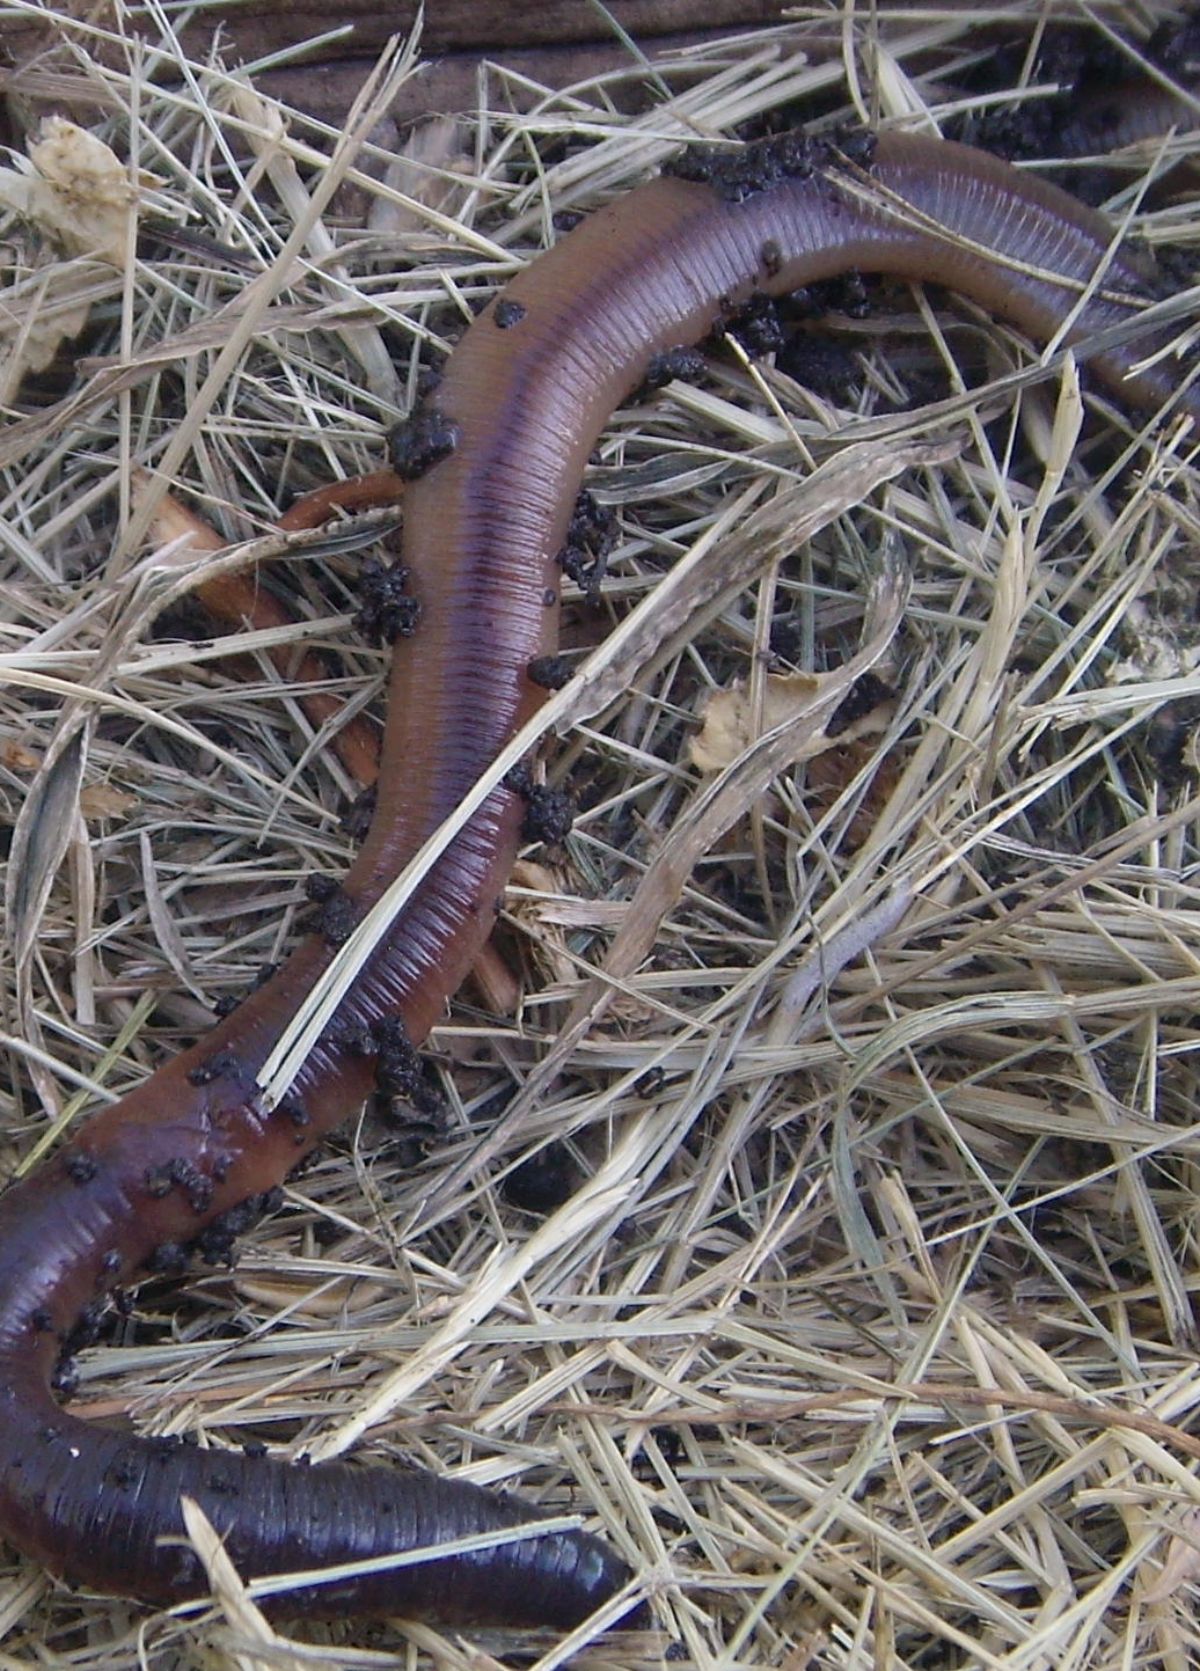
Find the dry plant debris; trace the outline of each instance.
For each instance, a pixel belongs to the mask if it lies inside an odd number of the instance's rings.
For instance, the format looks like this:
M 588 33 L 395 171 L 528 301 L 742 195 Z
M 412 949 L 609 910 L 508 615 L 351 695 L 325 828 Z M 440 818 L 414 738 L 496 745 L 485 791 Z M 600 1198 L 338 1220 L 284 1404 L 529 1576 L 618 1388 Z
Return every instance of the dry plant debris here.
M 1200 987 L 1194 618 L 1198 574 L 1194 435 L 1119 409 L 964 307 L 890 285 L 865 319 L 831 318 L 856 367 L 849 394 L 824 399 L 773 366 L 716 354 L 703 388 L 677 386 L 614 417 L 589 478 L 622 527 L 599 605 L 568 589 L 567 646 L 593 673 L 552 710 L 563 740 L 549 761 L 584 804 L 564 851 L 523 868 L 497 946 L 522 1006 L 496 1013 L 465 992 L 432 1043 L 451 1104 L 450 1134 L 419 1166 L 368 1116 L 290 1187 L 285 1211 L 250 1238 L 238 1268 L 177 1289 L 150 1283 L 84 1363 L 79 1402 L 103 1420 L 388 1463 L 405 1456 L 593 1517 L 647 1578 L 666 1626 L 697 1667 L 1182 1668 L 1197 1662 L 1196 1050 Z M 377 704 L 384 658 L 349 628 L 359 551 L 273 532 L 290 496 L 381 464 L 381 437 L 477 303 L 549 237 L 549 217 L 637 183 L 682 141 L 780 111 L 953 117 L 968 72 L 1045 21 L 1041 5 L 801 8 L 788 23 L 657 63 L 653 109 L 627 116 L 619 77 L 544 94 L 486 66 L 472 119 L 393 155 L 377 127 L 417 55 L 402 48 L 378 68 L 340 135 L 270 104 L 250 72 L 182 60 L 163 11 L 143 11 L 152 53 L 90 18 L 20 0 L 59 22 L 61 46 L 7 88 L 34 128 L 48 99 L 155 192 L 171 236 L 147 228 L 122 268 L 52 250 L 26 214 L 1 219 L 4 351 L 34 338 L 48 310 L 87 325 L 36 374 L 9 377 L 0 450 L 0 786 L 9 827 L 4 1167 L 26 1160 L 94 1100 L 138 1079 L 285 948 L 303 908 L 302 879 L 345 864 L 344 810 L 356 787 L 332 742 Z M 6 1560 L 2 1665 L 479 1664 L 482 1650 L 417 1627 L 326 1626 L 278 1639 L 209 1550 L 225 1618 L 148 1620 L 109 1600 L 68 1595 Z M 795 678 L 828 702 L 873 662 L 896 696 L 842 778 L 809 795 L 805 734 L 774 726 L 764 680 Z M 1146 142 L 1103 185 L 1111 209 L 1154 245 L 1196 245 L 1200 221 L 1163 148 Z M 267 550 L 287 611 L 246 635 L 216 627 L 187 601 L 209 578 Z M 703 696 L 745 689 L 738 743 L 702 778 L 687 754 Z M 506 1180 L 540 1152 L 566 1187 L 540 1216 L 511 1203 Z M 1094 34 L 1151 23 L 1165 6 L 1056 6 Z M 494 1639 L 500 1662 L 559 1666 L 568 1646 Z M 227 548 L 162 535 L 169 500 L 214 529 Z M 586 1663 L 656 1661 L 663 1641 L 588 1649 Z M 1169 157 L 1200 152 L 1200 135 L 1176 135 Z

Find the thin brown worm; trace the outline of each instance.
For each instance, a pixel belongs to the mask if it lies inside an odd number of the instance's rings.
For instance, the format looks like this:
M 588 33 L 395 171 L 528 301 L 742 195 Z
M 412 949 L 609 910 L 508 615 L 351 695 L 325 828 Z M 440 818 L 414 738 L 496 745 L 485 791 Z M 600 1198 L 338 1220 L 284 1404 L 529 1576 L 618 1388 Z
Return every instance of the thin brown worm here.
M 1067 335 L 1085 349 L 1097 333 L 1130 326 L 1129 339 L 1087 357 L 1089 369 L 1125 402 L 1154 407 L 1177 395 L 1182 413 L 1200 419 L 1200 396 L 1159 336 L 1135 333 L 1155 278 L 1137 254 L 1112 248 L 1111 226 L 1064 194 L 980 152 L 930 138 L 895 133 L 845 152 L 794 135 L 722 155 L 686 152 L 677 168 L 598 211 L 516 277 L 474 322 L 450 358 L 434 401 L 409 428 L 402 458 L 454 446 L 410 486 L 403 548 L 423 610 L 415 639 L 394 656 L 377 813 L 322 933 L 305 938 L 280 972 L 212 1032 L 103 1113 L 0 1201 L 0 1530 L 11 1543 L 70 1581 L 163 1604 L 203 1592 L 203 1572 L 181 1538 L 180 1495 L 196 1498 L 244 1575 L 324 1567 L 537 1521 L 536 1507 L 421 1472 L 285 1465 L 270 1458 L 183 1447 L 92 1426 L 61 1411 L 50 1388 L 59 1357 L 111 1285 L 182 1263 L 189 1245 L 218 1254 L 295 1166 L 430 1031 L 487 935 L 519 841 L 523 807 L 518 790 L 501 787 L 434 864 L 304 1065 L 286 1104 L 267 1114 L 254 1078 L 335 952 L 331 940 L 365 912 L 543 700 L 528 668 L 554 647 L 561 576 L 557 563 L 586 459 L 608 415 L 671 348 L 702 339 L 758 290 L 777 294 L 854 269 L 946 284 L 1042 341 L 1054 336 L 1097 276 Z M 418 1614 L 453 1621 L 570 1626 L 616 1592 L 629 1572 L 605 1543 L 585 1532 L 535 1534 L 480 1554 L 462 1554 L 292 1593 L 286 1611 Z
M 259 630 L 292 626 L 295 620 L 261 580 L 257 570 L 217 572 L 197 584 L 194 596 L 208 614 L 225 625 Z M 345 770 L 365 789 L 378 777 L 379 729 L 361 715 L 345 716 L 341 700 L 321 688 L 310 688 L 298 700 L 315 732 L 336 721 L 331 743 Z M 295 531 L 316 527 L 338 509 L 387 504 L 402 494 L 403 486 L 391 471 L 379 471 L 368 477 L 329 485 L 299 499 L 279 521 L 280 529 Z M 225 543 L 211 526 L 167 493 L 160 504 L 152 528 L 152 539 L 164 544 L 173 538 L 186 538 L 192 551 L 223 551 Z M 318 652 L 285 643 L 266 652 L 282 677 L 302 686 L 318 687 L 330 679 L 330 670 Z
M 290 532 L 318 527 L 338 511 L 347 512 L 402 502 L 406 484 L 390 467 L 325 485 L 307 493 L 295 501 L 279 519 L 279 527 Z

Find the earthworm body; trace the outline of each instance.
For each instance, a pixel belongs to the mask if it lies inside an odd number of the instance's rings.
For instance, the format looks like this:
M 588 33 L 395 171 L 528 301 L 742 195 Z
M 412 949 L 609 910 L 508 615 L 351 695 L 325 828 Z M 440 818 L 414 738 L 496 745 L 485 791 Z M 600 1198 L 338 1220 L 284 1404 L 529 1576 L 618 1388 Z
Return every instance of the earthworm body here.
M 1039 340 L 1106 341 L 1086 364 L 1124 402 L 1153 408 L 1179 392 L 1180 364 L 1137 320 L 1157 291 L 1148 261 L 1116 245 L 1110 224 L 1063 193 L 977 150 L 906 132 L 836 144 L 789 135 L 731 151 L 686 151 L 669 172 L 597 211 L 519 274 L 470 326 L 408 435 L 428 464 L 407 494 L 403 548 L 422 610 L 414 640 L 394 656 L 376 814 L 323 932 L 305 938 L 282 969 L 209 1034 L 102 1113 L 0 1201 L 0 1534 L 67 1581 L 163 1604 L 205 1592 L 203 1569 L 181 1539 L 181 1495 L 197 1499 L 244 1576 L 317 1569 L 536 1522 L 536 1507 L 420 1471 L 287 1465 L 265 1456 L 193 1448 L 101 1428 L 64 1413 L 51 1390 L 57 1362 L 106 1290 L 147 1270 L 178 1267 L 189 1245 L 220 1252 L 308 1152 L 373 1090 L 380 1051 L 406 1049 L 424 1039 L 488 935 L 519 841 L 524 806 L 517 788 L 496 789 L 404 907 L 279 1108 L 266 1110 L 255 1076 L 336 950 L 334 924 L 356 922 L 535 710 L 545 693 L 528 671 L 555 646 L 561 551 L 587 457 L 609 414 L 671 348 L 700 341 L 758 292 L 777 295 L 854 270 L 946 284 Z M 402 1614 L 507 1625 L 573 1626 L 627 1580 L 627 1567 L 597 1536 L 554 1532 L 288 1594 L 287 1613 Z M 1178 397 L 1200 419 L 1197 386 Z

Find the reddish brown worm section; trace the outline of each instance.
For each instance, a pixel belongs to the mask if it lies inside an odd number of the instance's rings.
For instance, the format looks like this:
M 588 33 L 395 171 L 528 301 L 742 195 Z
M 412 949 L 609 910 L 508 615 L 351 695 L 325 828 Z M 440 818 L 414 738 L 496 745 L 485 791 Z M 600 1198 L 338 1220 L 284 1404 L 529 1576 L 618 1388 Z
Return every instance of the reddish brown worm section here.
M 424 611 L 415 638 L 395 653 L 376 818 L 342 889 L 342 915 L 362 913 L 455 806 L 544 696 L 526 670 L 554 646 L 561 575 L 556 563 L 586 460 L 606 418 L 664 350 L 700 339 L 757 289 L 777 294 L 852 269 L 944 283 L 1043 341 L 1057 331 L 1100 266 L 1105 276 L 1070 330 L 1077 342 L 1137 319 L 1154 279 L 1132 253 L 1109 254 L 1110 226 L 1063 194 L 981 153 L 928 138 L 894 134 L 856 158 L 794 138 L 744 150 L 732 170 L 689 152 L 681 174 L 662 176 L 599 211 L 521 273 L 474 322 L 450 358 L 424 428 L 454 432 L 458 445 L 409 488 L 404 549 Z M 50 1387 L 57 1359 L 106 1288 L 178 1262 L 195 1239 L 220 1253 L 242 1220 L 372 1088 L 371 1030 L 401 1021 L 414 1043 L 428 1034 L 488 933 L 519 839 L 523 805 L 517 792 L 499 789 L 437 862 L 383 941 L 279 1110 L 264 1113 L 254 1076 L 334 953 L 325 936 L 306 938 L 280 972 L 211 1033 L 80 1129 L 70 1143 L 0 1200 L 0 1533 L 69 1581 L 162 1603 L 204 1590 L 199 1564 L 179 1543 L 181 1494 L 198 1499 L 243 1574 L 318 1568 L 537 1520 L 536 1507 L 424 1473 L 336 1465 L 297 1469 L 270 1458 L 174 1446 L 94 1426 L 61 1411 Z M 294 1594 L 286 1611 L 420 1614 L 451 1621 L 571 1625 L 616 1591 L 629 1574 L 607 1544 L 586 1532 L 550 1532 L 477 1555 L 450 1557 Z M 1183 381 L 1177 361 L 1134 369 L 1158 341 L 1146 337 L 1090 356 L 1089 368 L 1126 402 L 1154 406 Z M 1194 388 L 1184 410 L 1200 418 Z
M 402 501 L 406 487 L 405 482 L 389 467 L 324 485 L 305 494 L 289 507 L 279 519 L 279 528 L 293 532 L 318 527 L 338 511 L 346 512 L 373 508 Z
M 257 630 L 294 626 L 294 618 L 263 583 L 257 570 L 215 573 L 198 584 L 194 595 L 210 616 L 233 628 L 248 627 Z M 380 740 L 377 728 L 363 716 L 344 717 L 341 700 L 327 691 L 309 687 L 299 701 L 315 731 L 336 720 L 331 744 L 344 767 L 363 788 L 373 784 L 377 778 Z M 297 500 L 279 520 L 281 530 L 296 531 L 317 527 L 337 511 L 381 506 L 402 498 L 404 485 L 391 469 L 324 486 Z M 152 537 L 159 542 L 186 536 L 193 551 L 224 549 L 224 543 L 214 529 L 169 494 L 163 497 L 153 523 Z M 330 678 L 329 667 L 316 651 L 285 644 L 266 652 L 280 674 L 301 686 L 318 687 Z
M 231 625 L 245 624 L 256 630 L 293 626 L 293 618 L 254 573 L 226 574 L 197 588 L 196 595 L 210 615 Z M 373 727 L 361 716 L 347 721 L 341 718 L 343 705 L 337 696 L 319 690 L 308 690 L 299 700 L 314 730 L 333 720 L 341 720 L 332 744 L 346 769 L 364 787 L 374 783 L 378 768 L 379 740 Z M 267 652 L 281 676 L 297 684 L 315 686 L 330 678 L 329 667 L 316 651 L 304 650 L 297 654 L 293 645 L 285 645 Z

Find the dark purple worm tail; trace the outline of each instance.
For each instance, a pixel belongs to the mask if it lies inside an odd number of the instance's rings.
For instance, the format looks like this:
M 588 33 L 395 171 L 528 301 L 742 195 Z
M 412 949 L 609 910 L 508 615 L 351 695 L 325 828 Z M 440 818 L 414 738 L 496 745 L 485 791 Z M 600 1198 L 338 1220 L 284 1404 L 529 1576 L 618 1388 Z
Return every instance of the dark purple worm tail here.
M 410 489 L 404 542 L 424 612 L 415 640 L 395 657 L 376 818 L 337 903 L 343 924 L 370 905 L 543 699 L 528 665 L 554 648 L 560 575 L 556 564 L 587 455 L 608 416 L 663 351 L 698 340 L 756 290 L 778 294 L 856 268 L 950 285 L 1042 340 L 1055 333 L 1106 256 L 1110 226 L 1067 196 L 975 150 L 895 133 L 857 150 L 858 161 L 794 136 L 729 154 L 686 153 L 678 168 L 598 212 L 519 275 L 467 331 L 418 430 L 457 444 Z M 321 1567 L 527 1522 L 537 1510 L 423 1473 L 283 1465 L 270 1459 L 170 1446 L 97 1428 L 63 1415 L 49 1390 L 57 1357 L 101 1293 L 149 1266 L 169 1269 L 195 1239 L 220 1251 L 253 1207 L 371 1088 L 373 1063 L 360 1052 L 371 1025 L 401 1019 L 412 1042 L 424 1038 L 486 937 L 517 846 L 522 806 L 508 789 L 495 793 L 408 903 L 299 1077 L 289 1104 L 264 1116 L 254 1085 L 263 1061 L 333 954 L 324 937 L 306 939 L 280 973 L 202 1041 L 80 1129 L 70 1145 L 0 1202 L 0 1530 L 10 1542 L 72 1581 L 161 1603 L 203 1591 L 198 1563 L 178 1546 L 181 1493 L 197 1498 L 245 1575 Z M 551 1534 L 470 1559 L 456 1558 L 294 1595 L 289 1611 L 395 1612 L 492 1623 L 570 1625 L 614 1593 L 628 1569 L 589 1534 Z M 1153 280 L 1137 257 L 1120 251 L 1069 332 L 1079 342 L 1140 313 Z M 1120 397 L 1153 406 L 1181 382 L 1176 362 L 1133 371 L 1154 340 L 1094 353 L 1087 363 Z M 1194 386 L 1184 410 L 1200 417 Z

